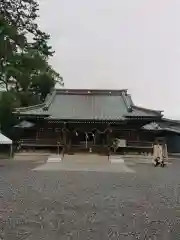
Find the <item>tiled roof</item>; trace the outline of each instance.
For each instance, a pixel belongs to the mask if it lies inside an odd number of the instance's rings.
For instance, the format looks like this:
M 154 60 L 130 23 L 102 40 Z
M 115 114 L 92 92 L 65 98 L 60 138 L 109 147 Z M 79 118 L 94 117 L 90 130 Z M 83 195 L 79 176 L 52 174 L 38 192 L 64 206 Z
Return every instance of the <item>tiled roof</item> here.
M 153 117 L 160 116 L 162 115 L 162 111 L 158 111 L 149 109 L 136 106 L 133 105 L 132 107 L 132 111 L 127 113 L 126 116 L 127 117 L 151 117 L 149 116 Z
M 142 128 L 146 130 L 161 131 L 165 131 L 174 132 L 180 134 L 180 122 L 171 120 L 162 119 L 162 121 L 160 122 L 152 122 L 143 126 Z
M 46 99 L 45 103 L 38 105 L 26 108 L 16 109 L 16 113 L 17 112 L 24 115 L 39 115 L 48 116 L 53 119 L 82 120 L 122 120 L 126 117 L 156 117 L 161 116 L 161 112 L 136 107 L 133 103 L 131 97 L 127 92 L 127 90 L 94 90 L 84 89 L 61 89 L 59 90 L 54 90 Z
M 154 122 L 150 122 L 152 123 L 147 124 L 142 127 L 142 129 L 147 130 L 154 130 L 152 131 L 158 130 L 162 130 L 162 128 L 161 128 L 159 123 Z

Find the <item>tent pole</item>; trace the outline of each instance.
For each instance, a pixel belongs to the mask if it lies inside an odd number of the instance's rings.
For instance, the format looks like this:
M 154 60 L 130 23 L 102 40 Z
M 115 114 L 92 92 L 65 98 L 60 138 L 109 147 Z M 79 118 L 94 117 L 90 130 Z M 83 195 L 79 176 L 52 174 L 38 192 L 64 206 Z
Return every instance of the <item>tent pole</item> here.
M 11 143 L 10 148 L 10 159 L 12 159 L 13 151 L 13 147 Z

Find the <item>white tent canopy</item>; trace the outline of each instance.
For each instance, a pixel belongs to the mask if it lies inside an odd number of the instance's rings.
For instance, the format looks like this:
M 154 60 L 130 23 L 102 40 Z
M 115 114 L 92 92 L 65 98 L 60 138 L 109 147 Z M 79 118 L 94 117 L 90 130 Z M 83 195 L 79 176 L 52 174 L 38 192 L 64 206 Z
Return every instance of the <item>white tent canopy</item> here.
M 0 134 L 0 144 L 2 145 L 5 144 L 3 145 L 7 144 L 5 145 L 11 145 L 12 144 L 12 140 L 8 138 L 1 133 Z

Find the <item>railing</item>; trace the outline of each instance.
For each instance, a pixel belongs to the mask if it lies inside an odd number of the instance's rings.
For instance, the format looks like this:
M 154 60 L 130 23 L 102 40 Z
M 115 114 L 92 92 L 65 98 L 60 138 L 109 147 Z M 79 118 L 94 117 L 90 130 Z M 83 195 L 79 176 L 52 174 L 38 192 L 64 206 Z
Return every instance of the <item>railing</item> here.
M 22 146 L 57 146 L 59 142 L 57 139 L 20 139 L 22 140 L 18 141 L 18 145 L 19 144 Z M 59 145 L 61 145 L 60 143 Z
M 111 148 L 111 152 L 112 150 L 113 154 L 118 154 L 116 153 L 121 154 L 119 153 L 124 154 L 147 154 L 152 153 L 152 144 L 153 144 L 152 142 L 142 141 L 127 141 L 125 147 L 119 147 L 116 149 Z
M 128 141 L 127 143 L 127 147 L 131 147 L 134 148 L 132 147 L 137 148 L 152 148 L 152 144 L 154 144 L 152 142 L 142 141 Z
M 152 142 L 142 141 L 127 141 L 127 143 L 126 147 L 122 148 L 119 148 L 115 150 L 113 147 L 108 150 L 108 146 L 106 145 L 97 145 L 92 142 L 87 142 L 87 143 L 84 141 L 78 144 L 74 144 L 72 143 L 69 150 L 76 151 L 84 151 L 86 150 L 96 152 L 108 151 L 111 149 L 112 152 L 121 152 L 125 153 L 128 152 L 128 153 L 133 152 L 140 152 L 138 153 L 145 152 L 151 152 L 152 150 Z M 57 144 L 59 143 L 58 139 L 54 138 L 46 138 L 42 139 L 36 138 L 38 139 L 33 138 L 35 139 L 21 139 L 21 140 L 17 142 L 17 149 L 19 150 L 22 148 L 30 147 L 34 148 L 38 147 L 42 148 L 43 147 L 52 147 L 54 148 L 59 146 L 61 149 L 64 148 L 63 144 Z

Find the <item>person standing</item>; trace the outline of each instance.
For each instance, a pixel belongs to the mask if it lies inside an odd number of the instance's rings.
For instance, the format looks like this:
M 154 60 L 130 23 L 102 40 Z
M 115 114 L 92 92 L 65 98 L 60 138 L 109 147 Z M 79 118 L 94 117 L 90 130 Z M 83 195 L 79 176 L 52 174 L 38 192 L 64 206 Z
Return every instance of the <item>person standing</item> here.
M 155 167 L 159 165 L 162 165 L 160 166 L 164 165 L 163 154 L 163 149 L 161 145 L 160 145 L 158 141 L 154 144 L 153 149 L 153 159 L 154 165 Z

